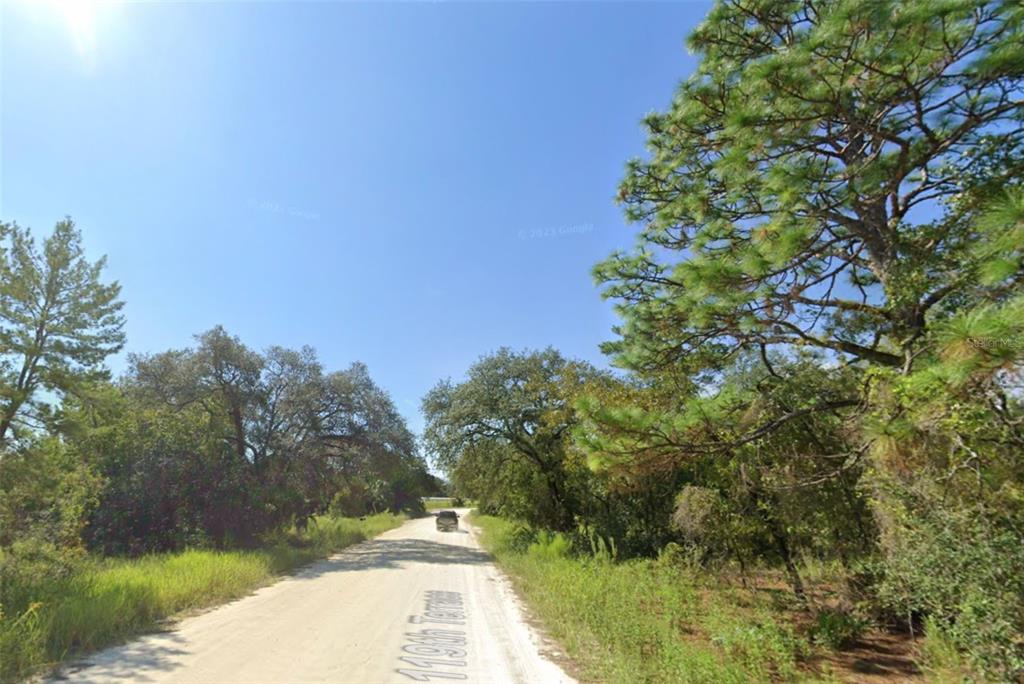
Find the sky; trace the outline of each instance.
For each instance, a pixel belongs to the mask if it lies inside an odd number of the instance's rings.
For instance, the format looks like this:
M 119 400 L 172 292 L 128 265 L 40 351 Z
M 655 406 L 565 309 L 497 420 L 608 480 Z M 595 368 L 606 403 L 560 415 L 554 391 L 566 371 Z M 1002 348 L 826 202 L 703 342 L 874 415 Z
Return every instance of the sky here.
M 608 365 L 598 348 L 617 320 L 589 275 L 594 263 L 632 243 L 637 227 L 628 225 L 614 199 L 627 159 L 644 154 L 643 115 L 667 108 L 677 84 L 696 66 L 683 41 L 710 7 L 699 2 L 160 2 L 108 3 L 85 0 L 0 0 L 0 218 L 46 233 L 64 215 L 76 220 L 91 258 L 108 255 L 107 277 L 121 282 L 127 320 L 127 350 L 109 363 L 120 372 L 127 352 L 147 353 L 190 346 L 193 336 L 220 323 L 251 347 L 313 345 L 328 371 L 362 360 L 416 430 L 422 429 L 419 400 L 440 378 L 460 379 L 478 357 L 504 346 L 522 350 L 554 346 L 566 355 Z

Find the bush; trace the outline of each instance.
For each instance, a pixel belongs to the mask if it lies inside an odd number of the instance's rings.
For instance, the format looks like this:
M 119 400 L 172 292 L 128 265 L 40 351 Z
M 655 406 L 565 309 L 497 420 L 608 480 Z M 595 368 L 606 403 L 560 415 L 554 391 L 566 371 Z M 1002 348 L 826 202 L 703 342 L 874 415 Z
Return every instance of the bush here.
M 969 665 L 955 642 L 949 636 L 940 624 L 928 618 L 925 622 L 925 636 L 921 643 L 920 652 L 920 664 L 922 668 L 928 675 L 929 681 L 938 684 L 962 684 L 973 680 Z
M 954 508 L 948 506 L 914 507 L 914 515 L 910 516 L 901 511 L 892 512 L 884 539 L 884 574 L 878 588 L 880 602 L 898 616 L 913 622 L 926 618 L 943 630 L 946 637 L 966 654 L 972 666 L 991 680 L 1016 681 L 1024 671 L 1024 575 L 1024 542 L 1011 526 L 983 508 Z
M 81 534 L 89 516 L 97 505 L 103 481 L 92 468 L 81 461 L 58 439 L 48 438 L 31 444 L 25 450 L 0 452 L 0 546 L 9 546 L 17 540 L 36 538 L 69 546 L 81 545 Z
M 537 541 L 538 535 L 537 531 L 525 525 L 510 525 L 496 532 L 497 539 L 494 541 L 501 547 L 517 553 L 526 553 L 530 547 Z
M 33 603 L 46 600 L 63 592 L 72 579 L 90 565 L 89 559 L 81 549 L 58 547 L 50 543 L 35 539 L 30 539 L 16 542 L 6 549 L 0 548 L 0 608 L 9 619 L 27 610 Z
M 528 547 L 528 553 L 531 557 L 543 560 L 552 560 L 567 557 L 571 550 L 572 544 L 568 537 L 560 533 L 553 534 L 546 532 L 542 532 L 537 536 L 537 540 Z
M 867 621 L 846 611 L 829 609 L 819 612 L 810 631 L 810 635 L 814 643 L 833 649 L 840 649 L 853 645 L 869 626 Z

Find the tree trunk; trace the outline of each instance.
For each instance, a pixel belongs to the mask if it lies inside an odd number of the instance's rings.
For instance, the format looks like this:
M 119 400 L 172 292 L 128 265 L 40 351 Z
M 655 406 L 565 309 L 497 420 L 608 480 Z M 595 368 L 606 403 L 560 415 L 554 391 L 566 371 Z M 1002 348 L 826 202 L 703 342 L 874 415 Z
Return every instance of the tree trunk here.
M 546 475 L 549 491 L 555 506 L 557 519 L 555 523 L 558 531 L 571 531 L 575 518 L 574 512 L 567 503 L 560 483 L 557 477 L 554 473 L 548 472 Z
M 755 505 L 767 527 L 778 552 L 784 564 L 792 588 L 797 599 L 806 603 L 806 596 L 805 589 L 794 559 L 787 535 L 779 522 L 774 515 L 770 513 L 769 509 L 774 510 L 775 502 L 770 498 L 764 498 L 760 492 L 754 492 Z M 762 502 L 767 505 L 757 505 Z
M 12 420 L 12 416 L 6 413 L 0 422 L 0 445 L 6 444 L 6 435 L 11 425 Z
M 790 581 L 790 583 L 795 595 L 801 602 L 806 602 L 806 596 L 804 586 L 793 558 L 786 536 L 773 520 L 770 524 L 771 534 L 785 565 Z

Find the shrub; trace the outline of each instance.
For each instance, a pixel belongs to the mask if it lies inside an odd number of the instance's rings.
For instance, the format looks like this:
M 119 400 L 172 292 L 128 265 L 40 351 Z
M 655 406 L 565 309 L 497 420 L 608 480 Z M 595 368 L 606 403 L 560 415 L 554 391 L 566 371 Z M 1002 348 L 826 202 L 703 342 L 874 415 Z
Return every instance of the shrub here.
M 925 636 L 921 643 L 920 652 L 920 664 L 922 668 L 929 676 L 929 681 L 939 684 L 962 684 L 973 680 L 972 674 L 963 654 L 954 641 L 949 636 L 941 624 L 928 618 L 925 622 Z
M 89 565 L 88 558 L 80 548 L 64 548 L 36 539 L 29 539 L 16 542 L 6 549 L 0 549 L 0 607 L 9 619 L 27 610 L 32 604 L 60 594 L 72 579 Z
M 1024 575 L 1024 542 L 1010 523 L 1001 521 L 990 510 L 936 506 L 915 506 L 913 516 L 894 509 L 886 527 L 884 573 L 878 588 L 880 602 L 898 616 L 904 616 L 912 622 L 929 617 L 932 625 L 940 627 L 948 639 L 966 653 L 972 666 L 991 680 L 1016 681 L 1024 671 Z
M 869 626 L 867 621 L 846 611 L 829 609 L 818 612 L 810 633 L 811 637 L 814 643 L 833 649 L 841 649 L 854 644 Z
M 546 532 L 541 532 L 537 537 L 536 541 L 528 547 L 528 554 L 532 557 L 543 560 L 550 560 L 567 557 L 571 550 L 572 544 L 569 538 L 560 533 L 553 534 Z
M 497 533 L 499 538 L 495 540 L 498 545 L 511 551 L 524 554 L 537 539 L 538 534 L 536 530 L 524 525 L 512 525 Z

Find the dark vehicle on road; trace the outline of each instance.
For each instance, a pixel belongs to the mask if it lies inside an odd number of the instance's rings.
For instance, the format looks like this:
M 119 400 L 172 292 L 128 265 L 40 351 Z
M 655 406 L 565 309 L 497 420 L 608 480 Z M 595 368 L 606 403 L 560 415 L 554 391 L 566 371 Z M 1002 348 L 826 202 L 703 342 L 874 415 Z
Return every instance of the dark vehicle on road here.
M 451 510 L 444 510 L 437 513 L 436 520 L 436 529 L 443 532 L 454 531 L 458 530 L 458 516 L 456 512 Z

